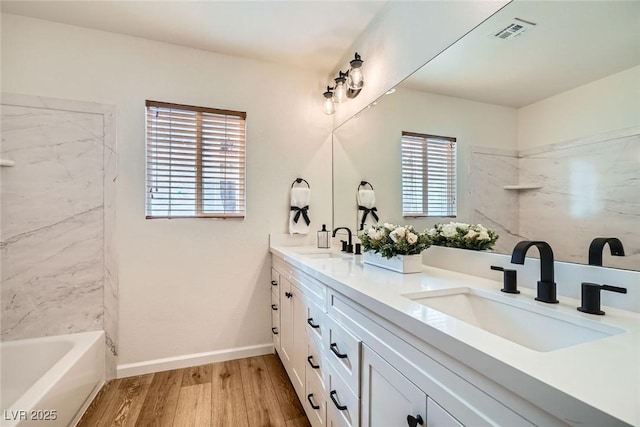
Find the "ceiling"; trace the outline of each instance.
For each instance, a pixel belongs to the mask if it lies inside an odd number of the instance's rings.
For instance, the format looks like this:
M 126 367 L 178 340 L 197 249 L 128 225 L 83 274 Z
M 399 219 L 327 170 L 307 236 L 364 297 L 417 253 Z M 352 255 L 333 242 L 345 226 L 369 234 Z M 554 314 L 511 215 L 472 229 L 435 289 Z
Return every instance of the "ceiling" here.
M 528 1 L 515 0 L 407 79 L 402 86 L 428 92 L 518 108 L 621 71 L 640 65 L 640 1 Z M 534 28 L 511 40 L 501 40 L 491 36 L 513 21 L 517 17 L 537 24 Z
M 1 3 L 1 12 L 20 15 L 160 41 L 215 52 L 311 69 L 324 74 L 329 74 L 353 43 L 383 7 L 386 1 L 229 1 L 29 1 L 2 1 Z

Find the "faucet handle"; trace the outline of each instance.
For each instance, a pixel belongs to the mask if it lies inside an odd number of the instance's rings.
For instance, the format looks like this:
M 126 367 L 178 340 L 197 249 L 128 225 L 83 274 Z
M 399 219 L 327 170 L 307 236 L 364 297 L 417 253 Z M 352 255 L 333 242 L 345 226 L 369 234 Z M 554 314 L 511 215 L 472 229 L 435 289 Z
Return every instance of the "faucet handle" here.
M 619 287 L 608 285 L 601 285 L 587 282 L 583 282 L 581 290 L 582 298 L 581 306 L 577 308 L 577 310 L 585 313 L 597 315 L 603 315 L 606 313 L 601 310 L 601 290 L 609 291 L 619 293 L 627 293 L 627 288 Z
M 489 267 L 493 270 L 500 271 L 504 272 L 503 279 L 503 288 L 500 290 L 503 292 L 513 294 L 518 294 L 521 292 L 517 288 L 517 271 L 512 269 L 506 269 L 503 267 L 497 266 L 493 266 Z

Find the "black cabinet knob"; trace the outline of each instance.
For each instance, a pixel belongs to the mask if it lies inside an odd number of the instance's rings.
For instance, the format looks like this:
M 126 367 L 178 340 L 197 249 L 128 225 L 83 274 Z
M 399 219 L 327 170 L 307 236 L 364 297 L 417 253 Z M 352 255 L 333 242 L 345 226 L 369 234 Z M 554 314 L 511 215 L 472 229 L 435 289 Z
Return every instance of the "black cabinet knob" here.
M 278 309 L 277 305 L 276 304 L 272 304 L 271 307 L 273 311 L 277 311 Z
M 285 292 L 285 296 L 288 298 L 292 298 L 293 294 L 289 292 Z
M 313 322 L 313 318 L 309 318 L 308 317 L 307 322 L 311 327 L 315 329 L 320 328 L 320 325 L 318 324 L 314 324 Z
M 272 329 L 272 333 L 275 335 L 279 334 L 278 333 L 277 328 L 273 327 Z
M 419 414 L 415 417 L 411 415 L 407 416 L 407 420 L 408 426 L 412 427 L 416 427 L 418 425 L 424 425 L 424 421 L 422 417 Z
M 272 286 L 277 286 L 278 284 L 276 281 L 272 280 L 271 283 Z

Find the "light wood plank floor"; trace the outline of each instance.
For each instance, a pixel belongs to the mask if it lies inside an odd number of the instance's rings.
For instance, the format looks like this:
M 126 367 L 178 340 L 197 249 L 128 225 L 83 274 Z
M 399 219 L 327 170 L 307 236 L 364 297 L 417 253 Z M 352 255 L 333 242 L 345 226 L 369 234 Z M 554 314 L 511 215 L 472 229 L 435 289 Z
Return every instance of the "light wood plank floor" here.
M 133 377 L 113 380 L 105 384 L 80 421 L 78 427 L 113 426 L 195 427 L 311 427 L 281 362 L 276 355 L 267 355 Z

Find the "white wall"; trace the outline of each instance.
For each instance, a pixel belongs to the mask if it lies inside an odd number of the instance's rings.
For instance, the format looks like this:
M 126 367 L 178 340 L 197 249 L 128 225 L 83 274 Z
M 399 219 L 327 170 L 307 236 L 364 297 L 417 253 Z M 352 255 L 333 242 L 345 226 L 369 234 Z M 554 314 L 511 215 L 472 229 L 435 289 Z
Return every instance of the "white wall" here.
M 324 80 L 333 85 L 333 80 L 340 69 L 346 72 L 349 63 L 356 51 L 363 57 L 364 63 L 365 88 L 357 98 L 337 106 L 334 116 L 336 126 L 340 125 L 404 79 L 505 5 L 507 0 L 479 0 L 475 1 L 390 1 L 382 10 L 361 36 L 356 40 L 338 63 L 333 73 Z M 321 84 L 318 90 L 324 91 L 326 85 Z
M 470 199 L 471 185 L 469 181 L 471 147 L 476 146 L 515 150 L 517 143 L 517 109 L 401 88 L 394 94 L 385 96 L 377 102 L 375 107 L 367 109 L 347 122 L 334 132 L 334 220 L 337 225 L 353 226 L 356 221 L 356 209 L 355 195 L 359 182 L 364 179 L 372 183 L 376 192 L 377 206 L 381 221 L 413 225 L 421 230 L 448 219 L 436 218 L 402 218 L 401 183 L 401 160 L 400 139 L 402 131 L 422 133 L 457 138 L 458 220 L 467 222 L 472 220 Z
M 271 341 L 269 301 L 270 258 L 268 252 L 268 232 L 285 232 L 288 215 L 288 190 L 293 179 L 300 175 L 310 182 L 312 190 L 311 213 L 313 231 L 323 223 L 331 224 L 331 119 L 324 115 L 316 91 L 320 77 L 306 70 L 295 70 L 272 64 L 227 56 L 141 39 L 17 16 L 2 14 L 2 91 L 97 102 L 117 105 L 119 168 L 117 207 L 117 225 L 120 272 L 120 321 L 119 364 L 148 361 L 153 359 L 267 343 Z M 144 169 L 144 99 L 247 111 L 247 216 L 245 220 L 205 220 L 201 219 L 145 220 L 144 203 L 145 190 Z
M 518 144 L 521 151 L 540 146 L 597 135 L 638 125 L 640 121 L 640 65 L 529 105 L 518 110 Z

